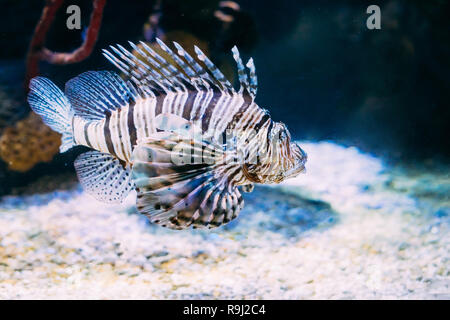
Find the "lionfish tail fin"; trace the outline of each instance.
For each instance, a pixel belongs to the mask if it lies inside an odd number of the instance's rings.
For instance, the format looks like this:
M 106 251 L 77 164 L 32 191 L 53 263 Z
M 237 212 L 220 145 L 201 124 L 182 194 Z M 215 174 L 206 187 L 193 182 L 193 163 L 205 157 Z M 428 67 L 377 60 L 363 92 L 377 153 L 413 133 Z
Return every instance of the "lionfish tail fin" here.
M 42 77 L 36 77 L 31 80 L 29 88 L 28 101 L 32 110 L 42 118 L 43 122 L 55 131 L 62 134 L 60 150 L 61 152 L 65 152 L 74 146 L 74 141 L 72 127 L 72 120 L 73 114 L 70 103 L 66 96 L 64 94 L 53 82 L 46 78 Z

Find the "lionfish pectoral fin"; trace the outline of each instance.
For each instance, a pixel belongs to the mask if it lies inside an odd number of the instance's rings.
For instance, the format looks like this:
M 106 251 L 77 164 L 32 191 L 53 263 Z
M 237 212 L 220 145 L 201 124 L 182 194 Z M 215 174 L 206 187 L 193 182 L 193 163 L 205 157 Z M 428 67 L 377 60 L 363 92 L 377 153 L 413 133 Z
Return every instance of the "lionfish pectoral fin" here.
M 132 174 L 137 190 L 137 207 L 139 211 L 147 216 L 151 222 L 173 229 L 183 229 L 189 227 L 217 227 L 236 218 L 243 205 L 242 197 L 237 188 L 229 183 L 224 166 L 216 162 L 217 156 L 223 152 L 216 145 L 204 140 L 189 139 L 174 132 L 164 132 L 156 133 L 139 142 L 133 153 L 133 165 Z
M 80 182 L 84 190 L 98 200 L 103 202 L 112 203 L 121 203 L 129 193 L 135 186 L 131 178 L 131 170 L 123 166 L 119 160 L 108 154 L 95 151 L 89 151 L 78 156 L 74 163 L 75 168 Z

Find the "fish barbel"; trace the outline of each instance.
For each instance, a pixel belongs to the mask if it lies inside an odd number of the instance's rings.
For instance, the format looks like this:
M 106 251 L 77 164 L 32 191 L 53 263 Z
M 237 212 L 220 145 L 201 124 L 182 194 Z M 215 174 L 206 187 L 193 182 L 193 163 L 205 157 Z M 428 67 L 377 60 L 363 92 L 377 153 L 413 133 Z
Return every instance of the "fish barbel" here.
M 174 229 L 183 229 L 189 227 L 217 227 L 236 218 L 244 205 L 240 191 L 251 192 L 254 183 L 278 183 L 304 171 L 307 157 L 299 145 L 291 141 L 290 133 L 283 123 L 272 121 L 268 112 L 256 105 L 257 79 L 252 58 L 245 67 L 235 46 L 232 51 L 237 67 L 240 88 L 237 92 L 222 73 L 199 48 L 195 47 L 196 59 L 190 56 L 178 43 L 174 43 L 175 52 L 157 38 L 158 43 L 169 59 L 164 58 L 143 42 L 139 45 L 129 42 L 134 54 L 119 45 L 103 51 L 104 56 L 126 76 L 126 82 L 116 73 L 109 71 L 88 71 L 66 82 L 65 94 L 48 79 L 41 77 L 32 78 L 28 100 L 31 108 L 54 130 L 62 134 L 60 151 L 64 152 L 77 145 L 85 145 L 93 150 L 79 155 L 74 164 L 79 179 L 85 191 L 101 201 L 119 204 L 133 189 L 137 190 L 137 208 L 153 222 Z

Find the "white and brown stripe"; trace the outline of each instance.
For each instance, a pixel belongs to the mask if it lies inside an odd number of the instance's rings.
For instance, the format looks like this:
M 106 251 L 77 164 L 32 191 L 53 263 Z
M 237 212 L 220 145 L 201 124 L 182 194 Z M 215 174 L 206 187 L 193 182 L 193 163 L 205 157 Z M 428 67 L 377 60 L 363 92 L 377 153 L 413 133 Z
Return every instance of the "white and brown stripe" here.
M 154 121 L 156 116 L 161 113 L 171 113 L 179 115 L 189 121 L 201 121 L 202 130 L 204 134 L 219 137 L 228 129 L 240 137 L 240 148 L 251 150 L 262 147 L 266 142 L 263 135 L 267 135 L 267 130 L 263 130 L 264 134 L 258 134 L 262 128 L 267 129 L 270 119 L 266 112 L 251 101 L 236 93 L 232 95 L 226 92 L 207 90 L 209 91 L 197 91 L 174 93 L 167 95 L 160 95 L 154 98 L 150 97 L 136 99 L 135 103 L 128 104 L 118 109 L 106 114 L 103 120 L 85 120 L 79 117 L 74 117 L 74 133 L 77 144 L 84 145 L 105 153 L 109 153 L 126 162 L 130 162 L 133 149 L 137 142 L 149 136 L 156 131 Z M 247 138 L 252 133 L 258 135 L 258 139 L 251 139 L 251 144 Z
M 113 48 L 114 54 L 104 50 L 105 57 L 131 78 L 129 103 L 113 111 L 108 111 L 104 119 L 87 121 L 76 118 L 74 122 L 75 139 L 77 143 L 91 147 L 100 151 L 109 153 L 126 162 L 130 162 L 134 147 L 142 140 L 156 132 L 155 119 L 161 112 L 177 115 L 200 126 L 204 135 L 215 137 L 217 141 L 222 141 L 227 144 L 227 148 L 235 149 L 243 158 L 238 160 L 248 164 L 248 168 L 263 175 L 271 174 L 270 170 L 277 172 L 290 166 L 291 150 L 283 145 L 272 146 L 269 138 L 274 126 L 267 111 L 259 107 L 254 101 L 257 83 L 254 65 L 252 59 L 246 64 L 250 71 L 248 76 L 237 49 L 233 47 L 233 56 L 237 63 L 241 88 L 236 92 L 223 75 L 200 50 L 196 48 L 197 57 L 207 68 L 203 67 L 176 43 L 177 54 L 158 40 L 161 47 L 175 62 L 169 63 L 152 49 L 141 42 L 142 47 L 130 44 L 144 59 L 140 59 L 122 47 Z M 230 179 L 237 184 L 244 184 L 249 182 L 245 174 L 237 170 Z M 229 137 L 229 131 L 234 141 L 232 147 L 229 141 L 223 141 L 223 137 Z

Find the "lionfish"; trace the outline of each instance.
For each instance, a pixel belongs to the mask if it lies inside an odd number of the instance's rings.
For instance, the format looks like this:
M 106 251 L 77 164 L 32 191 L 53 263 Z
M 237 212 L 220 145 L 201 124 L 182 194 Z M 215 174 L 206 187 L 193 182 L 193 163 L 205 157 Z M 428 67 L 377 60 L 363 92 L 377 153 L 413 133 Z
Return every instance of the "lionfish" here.
M 85 191 L 101 201 L 118 204 L 133 190 L 137 190 L 137 209 L 154 223 L 173 229 L 197 228 L 204 227 L 213 228 L 229 222 L 237 217 L 244 204 L 240 190 L 251 193 L 254 183 L 278 183 L 304 171 L 307 155 L 292 139 L 284 123 L 272 121 L 268 112 L 256 105 L 257 79 L 253 59 L 249 60 L 245 68 L 236 47 L 231 50 L 237 65 L 240 88 L 237 92 L 222 73 L 200 49 L 195 46 L 196 60 L 176 42 L 174 52 L 158 38 L 161 55 L 142 41 L 139 46 L 129 41 L 133 54 L 120 45 L 111 46 L 111 51 L 103 50 L 103 55 L 125 75 L 126 81 L 113 71 L 88 71 L 66 82 L 65 94 L 47 78 L 37 77 L 31 80 L 28 101 L 33 111 L 41 116 L 44 122 L 54 130 L 62 134 L 60 151 L 64 152 L 76 145 L 82 145 L 94 149 L 78 156 L 74 163 L 79 180 Z

